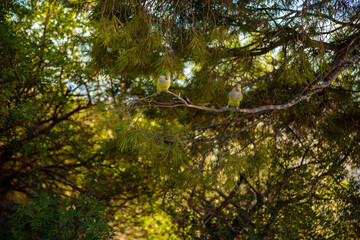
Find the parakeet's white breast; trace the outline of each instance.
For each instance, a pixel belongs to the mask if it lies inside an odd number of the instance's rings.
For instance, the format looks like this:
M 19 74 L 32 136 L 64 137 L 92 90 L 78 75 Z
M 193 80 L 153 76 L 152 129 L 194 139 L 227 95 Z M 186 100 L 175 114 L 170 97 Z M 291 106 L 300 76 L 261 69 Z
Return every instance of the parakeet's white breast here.
M 170 75 L 162 75 L 158 78 L 157 85 L 157 89 L 158 91 L 167 90 L 169 87 L 171 82 Z
M 243 95 L 242 94 L 239 86 L 232 88 L 232 92 L 231 90 L 228 95 L 229 98 L 228 105 L 232 107 L 236 107 L 239 106 L 240 103 L 243 97 Z M 237 90 L 238 88 L 238 92 Z
M 160 79 L 158 80 L 161 85 L 166 85 L 170 83 L 170 78 L 168 77 L 167 79 L 166 75 L 162 75 L 158 78 Z
M 241 100 L 243 96 L 240 90 L 239 92 L 235 90 L 237 89 L 235 87 L 233 90 L 229 92 L 229 99 L 233 100 L 234 101 L 241 101 Z

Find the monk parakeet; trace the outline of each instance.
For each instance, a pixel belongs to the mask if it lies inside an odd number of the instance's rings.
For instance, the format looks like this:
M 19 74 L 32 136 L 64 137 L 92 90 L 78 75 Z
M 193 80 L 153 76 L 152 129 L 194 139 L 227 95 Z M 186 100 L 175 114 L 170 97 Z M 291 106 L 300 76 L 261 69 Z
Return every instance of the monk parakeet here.
M 243 95 L 241 91 L 241 87 L 239 84 L 231 90 L 228 95 L 228 106 L 234 108 L 238 108 L 240 104 L 243 99 Z M 233 114 L 233 111 L 230 115 L 231 118 Z
M 171 74 L 169 70 L 163 70 L 160 74 L 155 81 L 155 84 L 154 89 L 159 92 L 160 91 L 166 90 L 169 89 L 171 81 Z

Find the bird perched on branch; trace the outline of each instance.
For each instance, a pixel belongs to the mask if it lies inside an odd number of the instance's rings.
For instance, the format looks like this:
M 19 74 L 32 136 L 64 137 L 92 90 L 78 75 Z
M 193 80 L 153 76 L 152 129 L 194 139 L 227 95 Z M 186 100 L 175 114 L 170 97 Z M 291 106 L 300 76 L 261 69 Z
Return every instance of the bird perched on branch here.
M 231 90 L 228 95 L 228 107 L 236 108 L 237 109 L 242 101 L 243 99 L 243 95 L 241 91 L 241 85 L 238 84 L 238 85 Z M 233 111 L 230 115 L 231 118 L 233 115 Z
M 171 74 L 169 70 L 163 70 L 160 74 L 155 81 L 154 91 L 155 90 L 159 92 L 159 91 L 168 90 L 170 86 L 171 82 Z

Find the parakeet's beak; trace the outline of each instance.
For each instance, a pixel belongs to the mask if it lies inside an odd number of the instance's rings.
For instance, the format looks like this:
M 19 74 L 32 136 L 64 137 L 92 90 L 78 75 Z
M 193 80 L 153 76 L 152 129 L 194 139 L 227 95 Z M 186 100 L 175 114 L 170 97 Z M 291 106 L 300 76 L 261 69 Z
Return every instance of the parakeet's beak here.
M 238 92 L 242 89 L 239 87 L 237 87 L 236 90 Z
M 166 75 L 166 80 L 169 81 L 170 80 L 170 76 L 168 75 Z

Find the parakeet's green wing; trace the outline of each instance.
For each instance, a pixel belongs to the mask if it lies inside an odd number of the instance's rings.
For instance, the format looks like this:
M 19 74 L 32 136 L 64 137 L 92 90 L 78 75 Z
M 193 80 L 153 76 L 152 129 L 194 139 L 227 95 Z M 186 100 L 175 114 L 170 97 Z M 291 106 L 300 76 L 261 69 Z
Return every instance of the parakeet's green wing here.
M 159 78 L 155 79 L 154 84 L 154 91 L 158 90 L 157 89 L 157 83 L 158 79 Z

